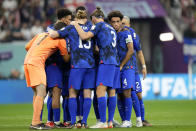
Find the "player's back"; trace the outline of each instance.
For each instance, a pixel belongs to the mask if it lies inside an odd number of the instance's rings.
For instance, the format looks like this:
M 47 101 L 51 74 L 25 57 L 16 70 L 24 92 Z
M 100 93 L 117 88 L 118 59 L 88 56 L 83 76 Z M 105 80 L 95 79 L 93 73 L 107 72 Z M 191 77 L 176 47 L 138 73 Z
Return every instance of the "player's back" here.
M 96 24 L 94 29 L 90 30 L 92 31 L 94 35 L 96 35 L 97 44 L 100 50 L 100 63 L 109 64 L 113 64 L 118 65 L 118 60 L 116 44 L 116 37 L 117 39 L 116 31 L 108 24 L 104 22 L 100 22 Z
M 59 35 L 60 33 L 60 37 L 67 37 L 69 39 L 71 55 L 71 64 L 72 68 L 91 68 L 95 67 L 95 63 L 93 54 L 94 42 L 92 39 L 86 40 L 81 40 L 81 39 L 78 34 L 77 31 L 73 25 L 70 25 L 58 31 Z M 87 32 L 88 31 L 91 29 L 91 25 L 81 24 L 80 23 L 81 28 L 85 31 Z
M 34 37 L 26 46 L 26 47 L 28 50 L 27 54 L 25 58 L 24 64 L 30 64 L 36 66 L 44 66 L 45 64 L 46 59 L 52 54 L 59 48 L 64 48 L 60 46 L 60 42 L 62 46 L 64 43 L 66 48 L 66 43 L 64 39 L 53 39 L 50 37 L 49 37 L 47 33 L 41 33 Z

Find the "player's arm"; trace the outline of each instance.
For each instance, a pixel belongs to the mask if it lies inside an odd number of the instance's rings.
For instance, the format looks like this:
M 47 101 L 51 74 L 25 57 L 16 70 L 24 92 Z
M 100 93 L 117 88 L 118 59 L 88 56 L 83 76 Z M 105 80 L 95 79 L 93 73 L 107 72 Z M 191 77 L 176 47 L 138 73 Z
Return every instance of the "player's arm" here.
M 127 44 L 128 51 L 127 51 L 126 55 L 122 61 L 120 65 L 120 70 L 122 70 L 123 66 L 129 61 L 134 52 L 133 45 L 133 43 L 131 42 Z
M 143 79 L 147 78 L 146 77 L 147 71 L 146 67 L 145 60 L 142 50 L 138 51 L 137 50 L 137 55 L 140 62 L 142 66 L 142 69 Z
M 88 39 L 93 37 L 95 35 L 93 33 L 89 31 L 87 32 L 84 31 L 76 21 L 75 21 L 71 22 L 71 24 L 72 26 L 73 24 L 76 29 L 81 39 L 84 40 Z
M 135 34 L 134 49 L 136 50 L 138 59 L 139 59 L 140 64 L 141 62 L 142 68 L 143 80 L 146 78 L 147 72 L 145 61 L 145 59 L 143 53 L 141 49 L 141 45 L 139 37 L 135 32 Z
M 128 48 L 126 55 L 122 61 L 120 65 L 120 71 L 122 69 L 125 64 L 129 61 L 134 52 L 133 44 L 133 40 L 131 34 L 130 33 L 126 36 L 125 40 L 127 45 L 127 50 Z

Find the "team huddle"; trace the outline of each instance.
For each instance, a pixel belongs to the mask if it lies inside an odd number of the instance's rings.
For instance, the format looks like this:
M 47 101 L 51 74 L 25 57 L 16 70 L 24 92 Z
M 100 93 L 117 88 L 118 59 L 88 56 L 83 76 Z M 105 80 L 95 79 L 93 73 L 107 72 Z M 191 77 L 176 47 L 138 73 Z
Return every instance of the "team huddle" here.
M 130 19 L 122 14 L 120 11 L 111 11 L 107 17 L 108 23 L 104 22 L 105 16 L 101 9 L 97 7 L 90 16 L 91 21 L 89 21 L 85 7 L 80 6 L 76 10 L 74 22 L 72 12 L 64 8 L 57 10 L 57 14 L 58 20 L 47 28 L 46 32 L 38 34 L 27 44 L 25 48 L 27 52 L 24 63 L 24 67 L 27 86 L 32 88 L 34 93 L 33 100 L 33 118 L 29 129 L 40 129 L 65 128 L 71 129 L 74 128 L 88 128 L 87 121 L 91 107 L 92 101 L 97 122 L 97 123 L 89 128 L 109 128 L 118 127 L 123 128 L 132 127 L 131 117 L 133 105 L 136 116 L 136 127 L 151 126 L 144 118 L 144 106 L 142 98 L 142 89 L 137 66 L 137 57 L 142 67 L 143 80 L 146 76 L 147 72 L 144 58 L 138 36 L 132 28 L 130 28 Z M 42 123 L 42 114 L 44 98 L 48 92 L 47 108 L 48 110 L 48 120 L 46 124 Z M 122 122 L 121 124 L 114 120 L 114 116 L 117 105 Z M 63 109 L 63 123 L 60 122 L 60 99 L 61 95 L 63 99 L 62 105 Z M 106 110 L 108 106 L 108 120 L 106 120 Z M 93 101 L 92 98 L 92 91 L 94 91 Z

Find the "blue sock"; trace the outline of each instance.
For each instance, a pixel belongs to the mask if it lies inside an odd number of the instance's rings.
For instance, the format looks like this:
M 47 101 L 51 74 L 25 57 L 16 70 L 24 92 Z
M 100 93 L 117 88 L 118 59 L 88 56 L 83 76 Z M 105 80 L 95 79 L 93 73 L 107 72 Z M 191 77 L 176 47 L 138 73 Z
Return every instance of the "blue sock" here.
M 98 102 L 96 94 L 96 91 L 94 94 L 93 102 L 93 106 L 96 117 L 96 119 L 100 119 L 100 117 L 98 109 Z
M 53 116 L 52 103 L 52 97 L 48 97 L 47 103 L 48 117 L 48 121 L 53 121 Z
M 83 116 L 83 108 L 84 100 L 83 91 L 80 91 L 80 97 L 79 102 L 80 102 L 79 106 L 80 110 L 79 108 L 80 112 L 79 110 L 79 116 Z
M 140 105 L 141 117 L 142 121 L 145 120 L 145 111 L 143 101 L 142 99 L 139 99 Z
M 113 121 L 115 111 L 116 107 L 116 101 L 117 103 L 116 96 L 112 96 L 114 97 L 109 97 L 108 100 L 108 122 Z
M 99 97 L 98 100 L 98 108 L 100 117 L 100 121 L 105 123 L 106 121 L 106 107 L 107 107 L 106 103 L 107 105 L 106 101 L 106 97 Z
M 118 99 L 117 101 L 117 105 L 120 116 L 122 121 L 125 121 L 125 114 L 124 110 L 125 112 L 124 104 L 124 100 Z
M 136 116 L 137 117 L 141 117 L 140 104 L 138 97 L 139 96 L 137 96 L 135 91 L 131 91 L 132 100 L 133 106 Z
M 87 124 L 87 120 L 91 107 L 91 98 L 84 98 L 83 111 L 83 118 L 82 123 L 83 123 Z
M 76 98 L 69 98 L 69 110 L 71 118 L 71 124 L 75 124 L 76 122 L 77 106 L 77 102 Z
M 125 120 L 130 121 L 132 110 L 132 100 L 130 96 L 129 98 L 125 98 L 124 101 L 125 105 L 124 109 L 125 107 Z
M 80 105 L 80 97 L 78 95 L 76 99 L 77 103 L 77 107 L 80 107 L 81 103 Z M 77 108 L 77 116 L 80 116 L 80 108 Z
M 59 122 L 60 120 L 60 108 L 54 108 L 53 110 L 54 118 L 54 122 Z
M 63 107 L 63 121 L 65 121 L 63 122 L 70 121 L 69 116 L 70 118 L 68 107 L 68 98 L 63 98 L 62 109 Z M 68 121 L 68 119 L 69 119 L 69 120 Z

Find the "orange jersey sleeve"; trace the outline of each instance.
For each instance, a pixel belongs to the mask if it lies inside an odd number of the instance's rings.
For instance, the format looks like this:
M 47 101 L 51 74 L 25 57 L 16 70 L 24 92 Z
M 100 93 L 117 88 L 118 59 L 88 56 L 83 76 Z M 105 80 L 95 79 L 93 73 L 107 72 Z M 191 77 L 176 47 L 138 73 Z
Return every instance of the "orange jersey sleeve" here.
M 58 47 L 61 53 L 61 55 L 65 55 L 68 54 L 67 49 L 66 43 L 65 39 L 60 39 L 59 42 Z
M 35 37 L 34 35 L 34 38 L 28 42 L 25 46 L 26 51 L 28 51 L 32 45 L 34 41 L 35 41 L 38 36 L 37 34 Z

